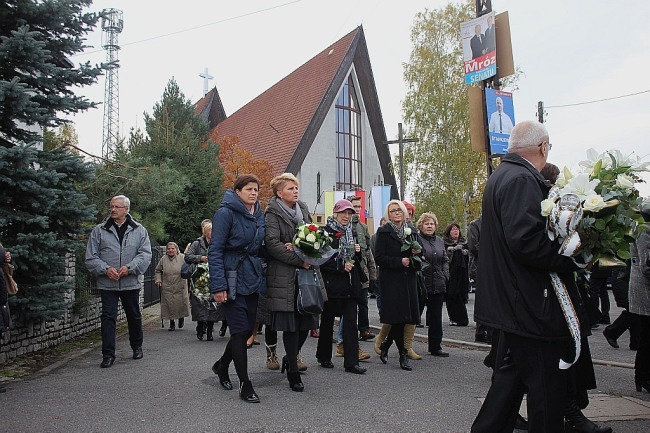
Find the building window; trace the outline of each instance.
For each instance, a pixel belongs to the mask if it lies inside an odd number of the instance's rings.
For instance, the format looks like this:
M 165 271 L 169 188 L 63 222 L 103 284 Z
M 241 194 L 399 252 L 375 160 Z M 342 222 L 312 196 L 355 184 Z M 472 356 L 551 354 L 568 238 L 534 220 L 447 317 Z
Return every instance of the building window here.
M 357 190 L 362 188 L 362 148 L 361 125 L 361 110 L 353 80 L 350 75 L 336 100 L 336 107 L 337 165 L 337 181 L 336 186 L 337 190 Z

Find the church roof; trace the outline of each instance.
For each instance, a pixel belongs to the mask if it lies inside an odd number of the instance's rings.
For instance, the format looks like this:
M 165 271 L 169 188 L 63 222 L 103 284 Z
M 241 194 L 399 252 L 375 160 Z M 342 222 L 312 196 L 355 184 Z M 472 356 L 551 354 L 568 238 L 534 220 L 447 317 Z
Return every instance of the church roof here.
M 240 146 L 251 153 L 257 159 L 262 159 L 272 164 L 276 173 L 290 172 L 297 174 L 310 148 L 352 65 L 354 64 L 383 174 L 386 184 L 397 185 L 389 168 L 390 156 L 387 145 L 382 144 L 387 140 L 364 34 L 363 28 L 359 26 L 321 52 L 214 127 L 210 135 L 214 142 L 228 136 L 238 136 Z M 209 105 L 201 100 L 197 104 Z
M 214 87 L 201 99 L 197 102 L 194 108 L 195 110 L 195 115 L 208 122 L 209 128 L 212 129 L 219 123 L 227 118 L 223 105 L 216 87 Z

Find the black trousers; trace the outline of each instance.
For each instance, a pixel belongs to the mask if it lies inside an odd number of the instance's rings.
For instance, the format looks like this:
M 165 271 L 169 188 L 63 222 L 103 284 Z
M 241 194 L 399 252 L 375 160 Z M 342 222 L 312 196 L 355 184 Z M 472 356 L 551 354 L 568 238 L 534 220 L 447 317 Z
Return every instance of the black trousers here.
M 638 332 L 638 346 L 635 361 L 635 379 L 637 382 L 650 380 L 650 316 L 634 315 L 636 316 Z
M 492 383 L 485 400 L 471 428 L 471 433 L 512 433 L 515 421 L 523 395 L 527 391 L 527 405 L 529 428 L 530 433 L 564 432 L 564 412 L 567 396 L 567 371 L 559 369 L 558 363 L 565 347 L 563 343 L 546 342 L 502 332 L 498 341 L 497 358 L 503 360 L 494 373 Z
M 433 353 L 441 349 L 441 344 L 443 336 L 442 321 L 442 311 L 445 293 L 433 294 L 430 293 L 427 298 L 426 302 L 428 322 L 428 349 L 429 353 Z
M 366 288 L 361 290 L 361 297 L 357 299 L 358 311 L 358 332 L 369 331 L 370 330 L 368 311 L 368 289 Z
M 352 298 L 347 298 L 343 299 L 335 298 L 325 302 L 321 318 L 319 336 L 317 348 L 316 357 L 319 361 L 327 361 L 332 359 L 332 338 L 335 316 L 341 316 L 344 322 L 343 331 L 344 365 L 347 368 L 356 366 L 359 362 L 358 354 L 359 348 L 357 324 L 357 300 Z
M 132 349 L 141 348 L 143 341 L 143 335 L 141 313 L 139 303 L 139 289 L 121 291 L 101 290 L 102 309 L 100 318 L 101 324 L 102 348 L 102 353 L 103 357 L 115 357 L 116 324 L 118 311 L 118 300 L 121 301 L 123 308 L 127 318 L 130 345 Z

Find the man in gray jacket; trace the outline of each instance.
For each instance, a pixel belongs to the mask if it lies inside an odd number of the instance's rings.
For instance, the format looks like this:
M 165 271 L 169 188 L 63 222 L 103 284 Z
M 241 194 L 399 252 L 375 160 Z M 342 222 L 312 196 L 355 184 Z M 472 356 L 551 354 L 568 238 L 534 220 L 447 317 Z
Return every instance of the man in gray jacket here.
M 118 299 L 120 299 L 127 318 L 130 344 L 133 351 L 133 359 L 141 359 L 143 355 L 142 348 L 143 336 L 140 303 L 140 290 L 143 286 L 144 274 L 150 264 L 152 255 L 148 231 L 129 214 L 130 201 L 124 194 L 112 198 L 110 205 L 110 216 L 93 228 L 88 241 L 85 260 L 88 270 L 97 276 L 97 287 L 101 292 L 102 307 L 101 318 L 102 352 L 103 359 L 100 365 L 101 369 L 111 367 L 115 359 L 115 346 Z

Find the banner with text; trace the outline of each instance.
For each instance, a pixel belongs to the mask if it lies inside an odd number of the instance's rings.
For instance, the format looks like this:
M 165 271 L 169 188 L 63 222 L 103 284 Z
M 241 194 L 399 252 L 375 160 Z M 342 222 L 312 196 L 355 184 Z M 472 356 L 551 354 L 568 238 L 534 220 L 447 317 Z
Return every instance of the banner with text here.
M 511 131 L 515 123 L 512 93 L 486 88 L 485 92 L 490 148 L 491 154 L 503 154 L 507 153 L 508 142 Z
M 463 56 L 466 84 L 472 84 L 486 79 L 496 75 L 496 49 L 495 22 L 494 11 L 467 22 L 461 23 L 461 36 L 463 51 Z

